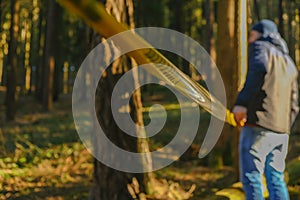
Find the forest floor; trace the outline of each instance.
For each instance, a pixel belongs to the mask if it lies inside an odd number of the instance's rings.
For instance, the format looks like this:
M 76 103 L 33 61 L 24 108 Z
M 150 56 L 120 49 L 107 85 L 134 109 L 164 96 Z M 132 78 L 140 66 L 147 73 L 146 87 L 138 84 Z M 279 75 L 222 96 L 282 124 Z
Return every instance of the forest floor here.
M 71 95 L 61 95 L 59 103 L 55 103 L 53 112 L 43 112 L 39 104 L 31 97 L 24 97 L 20 98 L 17 118 L 15 122 L 7 123 L 0 121 L 0 199 L 19 200 L 50 200 L 87 199 L 92 182 L 93 168 L 93 159 L 80 140 L 75 129 L 73 119 L 71 107 Z M 199 148 L 198 144 L 199 140 L 195 139 L 195 142 L 183 157 L 169 166 L 154 173 L 158 180 L 166 180 L 172 183 L 177 183 L 183 187 L 187 192 L 194 183 L 196 188 L 191 199 L 195 200 L 202 199 L 217 199 L 214 193 L 223 188 L 228 187 L 236 181 L 233 166 L 227 166 L 220 169 L 213 169 L 205 166 L 205 160 L 200 160 L 197 155 Z M 300 134 L 298 133 L 292 136 L 290 151 L 287 161 L 293 165 L 292 173 L 297 174 L 289 179 L 289 190 L 293 192 L 300 190 L 300 156 Z M 157 138 L 150 140 L 150 145 L 156 146 L 161 146 L 171 138 L 173 130 L 165 130 L 167 134 L 159 134 Z M 0 107 L 0 114 L 3 115 L 3 107 Z M 1 101 L 4 93 L 0 93 Z M 162 101 L 158 97 L 156 101 Z M 177 111 L 172 114 L 176 115 Z M 172 110 L 176 110 L 175 106 Z

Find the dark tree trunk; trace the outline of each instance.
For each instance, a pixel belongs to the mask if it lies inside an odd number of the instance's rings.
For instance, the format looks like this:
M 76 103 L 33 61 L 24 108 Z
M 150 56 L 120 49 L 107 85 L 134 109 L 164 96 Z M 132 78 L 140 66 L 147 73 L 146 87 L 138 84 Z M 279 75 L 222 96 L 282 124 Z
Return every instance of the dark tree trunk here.
M 0 48 L 2 48 L 1 51 L 2 51 L 0 55 L 0 86 L 3 85 L 3 79 L 4 65 L 3 67 L 4 59 L 3 47 L 1 44 Z M 2 4 L 4 3 L 0 2 L 0 34 L 2 31 L 2 13 L 3 7 L 2 7 L 3 5 Z M 4 103 L 2 102 L 0 102 L 0 103 Z
M 45 9 L 46 8 L 42 7 L 39 12 L 38 25 L 38 31 L 37 46 L 36 53 L 38 56 L 36 59 L 36 63 L 37 67 L 35 73 L 35 78 L 36 76 L 35 83 L 34 83 L 36 88 L 35 93 L 36 98 L 42 103 L 43 99 L 43 75 L 44 67 L 43 69 L 44 61 L 45 43 L 44 41 L 45 35 L 45 26 L 43 22 L 45 21 L 44 15 L 45 16 L 46 14 Z
M 115 85 L 119 79 L 126 72 L 132 68 L 134 61 L 126 56 L 122 56 L 111 64 L 106 70 L 105 76 L 102 76 L 99 82 L 96 94 L 96 110 L 99 122 L 103 130 L 112 142 L 122 149 L 132 152 L 148 152 L 149 150 L 147 140 L 133 137 L 122 131 L 116 123 L 111 111 L 111 96 Z M 132 194 L 128 188 L 135 178 L 139 184 L 139 192 L 145 192 L 149 189 L 152 178 L 152 173 L 138 174 L 123 172 L 113 169 L 96 160 L 95 160 L 94 165 L 93 186 L 90 194 L 90 199 L 95 200 L 128 200 L 133 199 L 134 195 L 139 196 L 138 194 Z M 129 24 L 130 28 L 134 28 L 133 17 L 133 5 L 131 0 L 108 0 L 106 3 L 106 9 L 120 21 Z M 122 107 L 123 106 L 130 110 L 130 114 L 135 123 L 141 126 L 143 125 L 142 106 L 140 89 L 137 89 L 133 94 L 130 101 L 130 105 L 124 105 L 124 99 L 118 96 L 118 106 Z M 108 45 L 113 48 L 107 49 L 105 57 L 108 58 L 115 54 L 115 49 L 112 45 Z M 133 82 L 125 84 L 138 84 L 138 78 L 134 75 Z M 95 148 L 98 148 L 101 141 L 94 141 Z M 105 148 L 102 143 L 101 149 Z
M 13 120 L 15 119 L 17 103 L 16 93 L 17 81 L 18 62 L 17 49 L 18 42 L 19 26 L 19 20 L 20 2 L 17 0 L 12 0 L 11 3 L 11 20 L 10 35 L 9 50 L 9 54 L 7 72 L 7 87 L 5 103 L 6 105 L 6 118 L 8 121 Z
M 30 52 L 30 64 L 31 68 L 30 89 L 29 93 L 33 93 L 37 91 L 37 70 L 39 58 L 40 35 L 41 30 L 40 29 L 41 20 L 42 20 L 40 15 L 41 11 L 38 6 L 38 2 L 35 2 L 33 5 L 33 11 L 31 15 L 32 26 L 31 27 L 31 33 Z
M 212 0 L 206 0 L 205 4 L 205 8 L 206 26 L 206 49 L 214 61 L 216 62 L 216 54 L 215 48 L 214 29 L 214 24 L 215 20 L 214 13 L 214 1 Z
M 61 29 L 62 31 L 64 28 L 62 22 L 63 24 L 63 20 L 62 9 L 58 4 L 55 4 L 55 10 L 56 15 L 55 20 L 56 21 L 55 26 L 55 32 L 56 32 L 53 39 L 56 45 L 55 46 L 55 52 L 53 52 L 53 54 L 55 57 L 56 64 L 55 65 L 54 73 L 53 92 L 53 100 L 56 101 L 59 99 L 59 96 L 62 90 L 62 74 L 63 60 L 62 56 L 63 54 L 62 49 L 62 45 L 61 44 L 65 41 L 62 41 L 62 38 L 57 36 L 62 35 Z
M 125 55 L 123 57 L 117 60 L 106 70 L 107 72 L 105 77 L 101 77 L 97 90 L 96 97 L 96 106 L 99 122 L 104 131 L 109 139 L 119 147 L 127 151 L 136 152 L 138 151 L 137 146 L 137 142 L 136 138 L 131 137 L 118 128 L 118 125 L 116 124 L 111 112 L 111 96 L 114 86 L 118 80 L 128 69 L 127 67 L 130 66 L 130 61 Z M 138 182 L 143 182 L 142 175 L 123 172 L 108 167 L 95 159 L 94 166 L 94 184 L 91 193 L 91 200 L 123 200 L 133 199 L 127 189 L 127 185 L 132 182 L 132 179 L 137 176 Z M 95 142 L 94 146 L 100 148 L 101 141 L 93 141 Z M 120 107 L 129 105 L 122 105 L 121 96 L 117 103 Z M 101 148 L 106 148 L 102 143 Z M 111 159 L 117 159 L 116 157 Z
M 259 0 L 254 0 L 254 10 L 258 21 L 261 20 L 260 11 L 259 7 L 260 8 L 258 1 Z
M 176 0 L 174 1 L 170 1 L 170 9 L 174 11 L 174 15 L 172 20 L 173 24 L 171 24 L 171 28 L 172 28 L 182 33 L 184 33 L 186 30 L 186 18 L 184 8 L 184 4 L 187 3 L 181 0 Z M 180 57 L 176 57 L 178 63 L 175 64 L 186 74 L 189 75 L 191 74 L 189 64 L 186 60 Z M 178 17 L 179 16 L 181 17 Z
M 55 57 L 56 48 L 57 48 L 55 41 L 56 35 L 57 35 L 56 22 L 57 9 L 58 5 L 55 1 L 51 0 L 49 0 L 48 5 L 47 24 L 45 42 L 44 62 L 43 81 L 43 108 L 46 110 L 52 110 L 53 108 L 53 96 L 54 92 L 53 88 L 54 82 L 53 84 L 54 78 L 54 71 L 56 62 Z
M 283 16 L 284 14 L 285 0 L 279 0 L 278 9 L 278 22 L 279 20 L 278 26 L 278 30 L 282 37 L 286 36 L 285 35 L 284 32 L 284 21 Z
M 293 26 L 295 14 L 295 2 L 287 2 L 287 11 L 289 19 L 288 22 L 288 28 L 287 37 L 288 46 L 291 58 L 295 61 L 296 60 L 296 56 L 295 54 L 296 50 L 295 48 L 297 41 L 296 42 L 296 37 L 300 38 L 298 37 L 300 36 L 296 36 L 295 33 L 295 26 Z

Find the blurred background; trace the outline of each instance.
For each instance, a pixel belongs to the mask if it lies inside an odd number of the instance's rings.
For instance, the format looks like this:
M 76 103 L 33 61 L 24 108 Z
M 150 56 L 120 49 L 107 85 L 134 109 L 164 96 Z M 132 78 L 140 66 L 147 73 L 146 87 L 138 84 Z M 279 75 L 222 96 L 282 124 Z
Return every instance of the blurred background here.
M 132 174 L 120 172 L 109 168 L 95 160 L 84 147 L 76 132 L 72 115 L 72 89 L 77 72 L 83 60 L 92 49 L 105 39 L 75 14 L 70 6 L 60 6 L 65 0 L 0 0 L 0 199 L 158 199 L 218 199 L 216 192 L 238 181 L 237 146 L 239 129 L 225 125 L 221 136 L 213 151 L 203 159 L 199 159 L 197 155 L 211 116 L 203 110 L 197 136 L 194 142 L 180 159 L 166 168 L 151 173 L 141 174 Z M 176 30 L 189 36 L 201 44 L 216 63 L 223 78 L 227 95 L 227 107 L 231 109 L 237 94 L 244 82 L 247 68 L 247 29 L 261 19 L 267 18 L 276 21 L 280 33 L 287 43 L 292 57 L 300 70 L 300 0 L 157 0 L 147 1 L 137 0 L 77 1 L 73 2 L 84 2 L 88 5 L 103 4 L 109 13 L 119 21 L 133 28 L 154 26 Z M 168 122 L 160 134 L 147 140 L 139 141 L 124 136 L 114 123 L 104 124 L 112 119 L 109 105 L 112 88 L 120 76 L 133 66 L 132 61 L 124 56 L 112 64 L 102 82 L 98 87 L 96 102 L 97 112 L 102 114 L 98 121 L 108 130 L 111 140 L 128 150 L 139 151 L 140 141 L 151 150 L 162 147 L 172 139 L 178 127 L 173 125 L 180 123 L 180 110 L 174 94 L 164 87 L 157 85 L 144 86 L 136 93 L 130 110 L 136 123 L 149 123 L 148 108 L 154 103 L 163 104 L 168 114 Z M 292 199 L 300 199 L 300 122 L 298 118 L 292 130 L 289 153 L 287 159 L 287 180 Z M 200 83 L 205 84 L 203 79 L 186 60 L 167 52 L 161 52 L 184 72 Z M 90 6 L 91 12 L 97 12 L 96 6 Z

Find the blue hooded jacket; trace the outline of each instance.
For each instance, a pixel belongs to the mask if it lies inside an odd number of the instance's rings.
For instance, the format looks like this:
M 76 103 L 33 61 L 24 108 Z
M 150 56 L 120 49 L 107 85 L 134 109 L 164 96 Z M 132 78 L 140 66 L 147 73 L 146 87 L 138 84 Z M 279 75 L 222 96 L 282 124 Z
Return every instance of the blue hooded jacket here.
M 247 109 L 247 120 L 246 125 L 257 125 L 276 132 L 283 133 L 289 133 L 292 125 L 299 111 L 298 102 L 298 89 L 297 76 L 298 72 L 293 61 L 288 54 L 288 49 L 286 43 L 281 37 L 279 33 L 272 33 L 267 35 L 265 34 L 260 38 L 249 46 L 248 65 L 248 71 L 245 84 L 238 96 L 235 104 L 246 107 Z

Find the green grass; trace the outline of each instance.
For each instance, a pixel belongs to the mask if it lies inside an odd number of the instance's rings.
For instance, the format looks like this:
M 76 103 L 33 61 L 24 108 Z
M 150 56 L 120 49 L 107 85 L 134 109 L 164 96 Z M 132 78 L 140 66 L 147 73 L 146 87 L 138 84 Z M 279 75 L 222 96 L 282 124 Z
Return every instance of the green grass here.
M 2 136 L 0 140 L 4 147 L 0 152 L 0 199 L 84 199 L 88 196 L 89 188 L 91 184 L 91 176 L 93 168 L 92 163 L 92 158 L 80 141 L 74 126 L 70 103 L 71 103 L 69 95 L 62 98 L 63 103 L 56 104 L 54 110 L 48 113 L 44 112 L 34 99 L 28 97 L 22 98 L 20 104 L 24 106 L 19 110 L 16 122 L 7 123 L 2 129 Z

